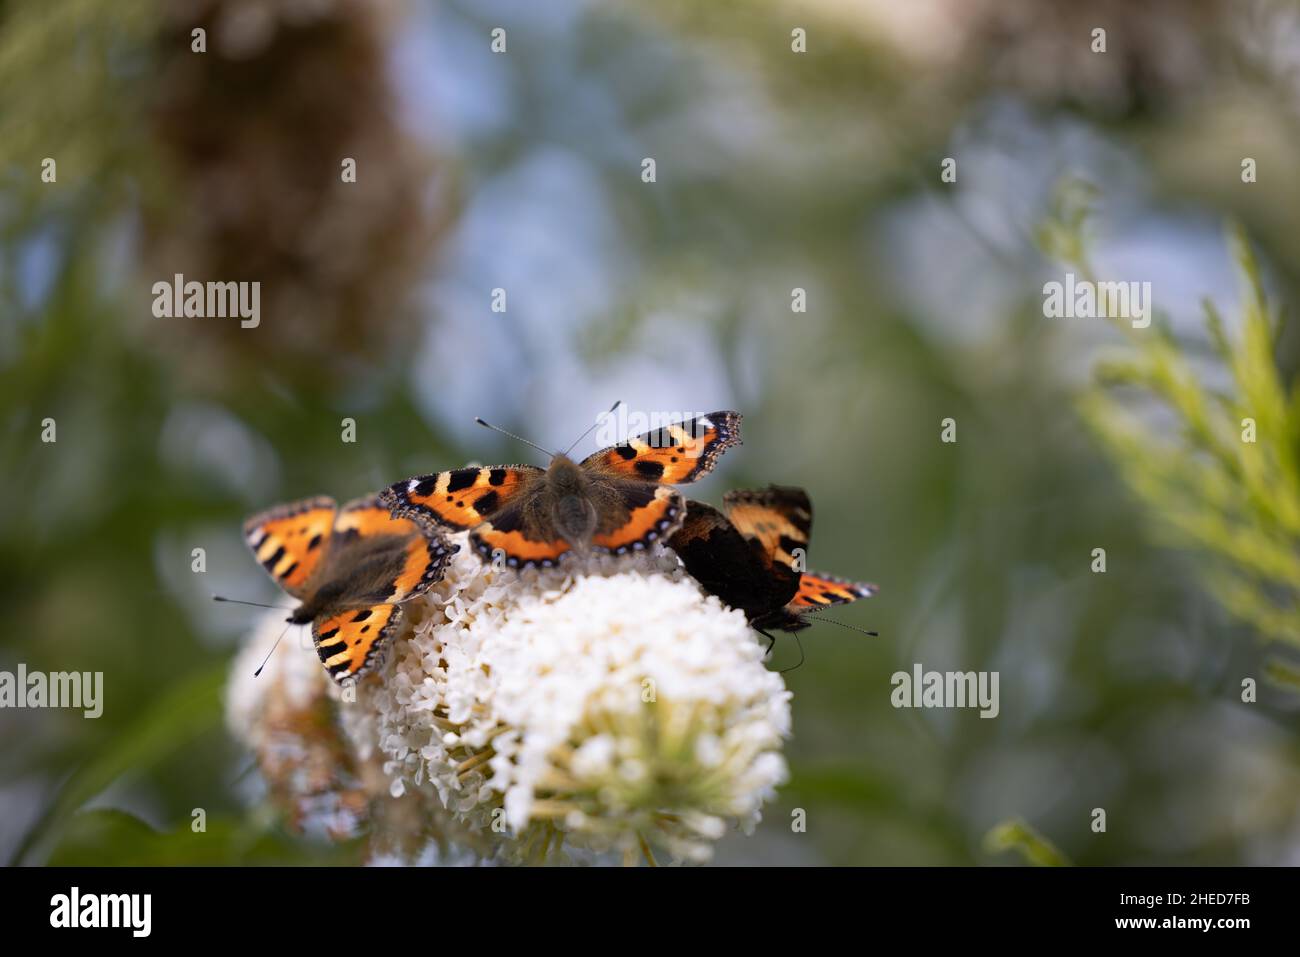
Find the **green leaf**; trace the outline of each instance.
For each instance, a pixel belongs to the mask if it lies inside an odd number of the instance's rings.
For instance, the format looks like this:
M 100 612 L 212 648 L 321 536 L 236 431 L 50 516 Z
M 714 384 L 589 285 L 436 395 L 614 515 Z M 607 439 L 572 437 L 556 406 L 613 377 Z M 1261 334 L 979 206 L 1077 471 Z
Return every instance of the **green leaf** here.
M 19 864 L 38 843 L 58 833 L 67 820 L 88 801 L 100 793 L 127 771 L 135 772 L 152 766 L 188 742 L 220 724 L 222 713 L 222 692 L 228 669 L 224 664 L 190 678 L 171 690 L 121 734 L 77 769 L 64 784 L 59 794 L 21 842 L 10 863 Z
M 1265 664 L 1265 677 L 1271 684 L 1294 694 L 1300 694 L 1300 668 L 1292 663 L 1276 657 L 1271 657 Z
M 1300 392 L 1289 390 L 1275 362 L 1275 325 L 1263 287 L 1260 267 L 1241 228 L 1233 227 L 1228 238 L 1243 284 L 1241 322 L 1231 339 L 1214 304 L 1205 302 L 1207 328 L 1214 350 L 1233 379 L 1228 396 L 1206 387 L 1205 376 L 1173 337 L 1131 336 L 1133 347 L 1120 358 L 1098 365 L 1095 386 L 1079 400 L 1080 411 L 1131 489 L 1155 517 L 1154 527 L 1162 540 L 1195 553 L 1208 591 L 1235 617 L 1247 623 L 1266 638 L 1300 644 L 1300 457 L 1295 439 L 1300 435 Z M 1163 406 L 1175 423 L 1129 414 L 1113 392 L 1120 384 Z M 1248 439 L 1243 430 L 1247 418 L 1255 423 Z
M 121 810 L 97 809 L 74 814 L 66 823 L 47 862 L 51 866 L 226 866 L 261 864 L 307 864 L 356 863 L 356 842 L 328 845 L 292 839 L 282 833 L 258 830 L 244 821 L 221 818 L 207 820 L 201 832 L 185 826 L 169 832 L 158 831 L 139 818 Z
M 1027 862 L 1037 866 L 1070 866 L 1069 860 L 1049 841 L 1023 819 L 1013 818 L 996 825 L 985 835 L 984 844 L 987 851 L 992 854 L 1013 850 L 1019 852 Z

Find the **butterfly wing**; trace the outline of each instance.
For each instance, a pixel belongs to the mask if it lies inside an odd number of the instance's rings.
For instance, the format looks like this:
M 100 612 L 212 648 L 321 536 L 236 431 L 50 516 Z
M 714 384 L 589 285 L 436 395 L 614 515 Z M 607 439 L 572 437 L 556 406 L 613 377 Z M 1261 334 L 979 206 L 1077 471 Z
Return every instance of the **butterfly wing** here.
M 246 520 L 243 530 L 246 542 L 259 562 L 286 592 L 302 601 L 309 593 L 308 582 L 321 565 L 330 540 L 337 510 L 335 501 L 327 497 L 317 497 L 271 509 Z
M 391 510 L 393 516 L 428 521 L 456 530 L 471 529 L 505 509 L 544 476 L 544 470 L 533 466 L 514 465 L 510 466 L 465 468 L 414 477 L 395 484 L 382 491 L 379 496 L 380 503 Z
M 368 607 L 348 609 L 321 616 L 313 622 L 313 639 L 320 659 L 333 678 L 340 683 L 360 676 L 379 664 L 389 641 L 401 622 L 403 613 L 399 605 L 380 603 Z
M 615 479 L 603 484 L 598 491 L 597 524 L 589 542 L 593 548 L 618 555 L 644 550 L 657 541 L 665 541 L 680 525 L 685 511 L 682 496 L 673 488 Z M 510 568 L 552 567 L 573 550 L 571 543 L 556 531 L 554 523 L 545 521 L 537 510 L 525 508 L 523 502 L 513 502 L 474 529 L 470 536 L 472 547 L 487 562 L 499 551 Z
M 582 467 L 605 475 L 669 485 L 693 482 L 713 469 L 720 455 L 728 448 L 740 444 L 740 414 L 732 411 L 720 411 L 669 425 L 627 440 L 622 444 L 597 451 L 583 461 Z
M 724 495 L 724 506 L 728 518 L 740 534 L 750 541 L 773 580 L 785 592 L 779 604 L 785 604 L 795 595 L 805 563 L 812 525 L 812 505 L 804 489 L 793 487 L 770 486 L 763 490 L 734 490 Z
M 752 542 L 745 538 L 721 512 L 704 503 L 692 500 L 688 501 L 684 524 L 667 542 L 681 558 L 686 569 L 704 589 L 732 607 L 742 610 L 751 621 L 782 607 L 794 593 L 794 588 L 774 581 Z
M 375 666 L 403 618 L 399 603 L 423 593 L 443 577 L 447 563 L 457 550 L 432 522 L 394 517 L 375 495 L 352 501 L 339 510 L 333 526 L 328 557 L 316 584 L 316 596 L 326 610 L 313 621 L 313 636 L 320 659 L 334 678 L 340 682 L 359 676 Z
M 849 602 L 876 594 L 876 585 L 854 582 L 803 570 L 812 528 L 812 505 L 803 488 L 771 486 L 762 490 L 738 490 L 728 493 L 724 498 L 729 520 L 758 547 L 775 574 L 791 584 L 790 595 L 783 608 L 768 618 L 766 625 L 793 632 L 808 625 L 801 616 L 811 609 Z
M 486 562 L 492 562 L 498 553 L 509 568 L 554 567 L 571 549 L 569 542 L 555 533 L 552 525 L 541 521 L 537 510 L 524 507 L 525 500 L 517 497 L 475 528 L 470 535 L 471 548 Z
M 320 587 L 330 589 L 332 601 L 338 606 L 347 607 L 383 601 L 401 602 L 424 592 L 443 577 L 448 562 L 458 550 L 432 522 L 394 516 L 377 496 L 368 496 L 350 502 L 339 511 L 332 530 L 329 556 Z
M 683 496 L 672 487 L 623 480 L 610 483 L 607 487 L 609 495 L 605 507 L 599 511 L 599 522 L 591 541 L 595 547 L 619 555 L 646 549 L 658 541 L 667 541 L 682 524 L 686 511 Z
M 812 608 L 848 603 L 857 600 L 870 597 L 878 593 L 879 589 L 875 584 L 855 582 L 813 572 L 806 572 L 801 577 L 797 593 L 786 608 L 795 611 L 806 611 Z

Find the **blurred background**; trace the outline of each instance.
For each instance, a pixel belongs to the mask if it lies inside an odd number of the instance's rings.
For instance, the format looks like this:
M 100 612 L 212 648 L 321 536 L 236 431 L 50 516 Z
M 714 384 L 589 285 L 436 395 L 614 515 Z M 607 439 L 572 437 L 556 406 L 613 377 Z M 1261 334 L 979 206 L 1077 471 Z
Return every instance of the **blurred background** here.
M 1044 319 L 1041 284 L 1063 272 L 1040 241 L 1068 180 L 1092 184 L 1089 260 L 1105 278 L 1150 281 L 1161 322 L 1194 357 L 1204 350 L 1199 300 L 1210 296 L 1232 330 L 1242 297 L 1224 223 L 1241 222 L 1277 304 L 1299 294 L 1300 8 L 1280 1 L 807 0 L 736 2 L 149 0 L 0 0 L 0 589 L 6 610 L 0 669 L 103 671 L 104 713 L 97 721 L 73 711 L 0 711 L 0 859 L 30 863 L 311 863 L 364 860 L 364 840 L 331 844 L 297 834 L 265 806 L 256 769 L 223 728 L 221 684 L 257 610 L 211 603 L 213 592 L 267 602 L 279 598 L 239 537 L 245 515 L 303 495 L 357 496 L 408 475 L 469 462 L 536 461 L 527 449 L 474 427 L 477 414 L 549 446 L 569 442 L 617 398 L 634 410 L 743 411 L 746 442 L 690 494 L 717 503 L 726 489 L 775 482 L 806 486 L 817 506 L 811 566 L 881 584 L 882 594 L 836 615 L 879 639 L 823 625 L 801 634 L 806 663 L 784 676 L 795 697 L 790 780 L 754 837 L 724 840 L 720 864 L 1018 864 L 1026 856 L 987 844 L 990 828 L 1021 819 L 1075 864 L 1300 864 L 1300 698 L 1264 678 L 1265 638 L 1210 597 L 1195 557 L 1163 540 L 1076 409 L 1099 357 L 1127 340 L 1102 321 Z M 892 709 L 890 675 L 917 662 L 929 669 L 1000 671 L 1001 715 Z M 261 322 L 153 316 L 151 286 L 174 276 L 261 282 Z M 1274 358 L 1283 385 L 1300 369 L 1300 341 L 1284 310 Z M 206 810 L 209 840 L 190 841 L 192 809 Z M 796 665 L 800 648 L 784 639 L 770 666 Z M 1260 679 L 1257 702 L 1241 702 L 1244 677 Z M 958 442 L 939 442 L 943 418 L 956 419 Z M 807 810 L 807 833 L 791 833 L 792 809 Z M 1242 182 L 1243 157 L 1257 161 L 1258 182 Z M 1107 833 L 1092 832 L 1093 808 L 1106 809 Z M 1107 550 L 1106 574 L 1090 571 L 1096 547 Z M 40 441 L 45 418 L 57 422 L 57 442 Z

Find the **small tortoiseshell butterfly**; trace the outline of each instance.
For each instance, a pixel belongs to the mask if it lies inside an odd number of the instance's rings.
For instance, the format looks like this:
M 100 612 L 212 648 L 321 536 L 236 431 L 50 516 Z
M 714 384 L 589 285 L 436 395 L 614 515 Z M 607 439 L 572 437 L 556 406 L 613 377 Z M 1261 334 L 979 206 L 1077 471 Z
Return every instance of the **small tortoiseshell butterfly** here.
M 728 605 L 744 612 L 752 627 L 769 638 L 766 629 L 794 632 L 810 626 L 805 616 L 817 608 L 854 601 L 877 593 L 877 586 L 800 570 L 810 537 L 813 510 L 807 493 L 800 488 L 772 486 L 762 490 L 733 490 L 724 496 L 724 513 L 702 502 L 689 500 L 686 520 L 668 543 L 681 558 L 688 572 L 708 591 Z
M 294 624 L 312 623 L 313 640 L 322 662 L 338 683 L 361 675 L 378 662 L 380 653 L 402 619 L 400 603 L 419 595 L 443 578 L 445 566 L 459 547 L 449 544 L 439 530 L 426 524 L 392 517 L 373 495 L 350 502 L 341 509 L 329 497 L 319 497 L 271 509 L 246 521 L 243 534 L 257 559 L 284 590 L 302 602 L 287 620 Z
M 669 425 L 597 452 L 577 464 L 562 453 L 554 455 L 548 469 L 522 465 L 457 469 L 408 479 L 380 492 L 380 501 L 393 509 L 393 516 L 435 521 L 453 530 L 469 530 L 472 547 L 486 561 L 499 549 L 510 568 L 553 567 L 569 553 L 593 549 L 617 555 L 646 549 L 652 542 L 665 540 L 680 526 L 685 514 L 684 499 L 671 485 L 692 482 L 712 470 L 721 453 L 740 442 L 738 412 L 722 411 Z

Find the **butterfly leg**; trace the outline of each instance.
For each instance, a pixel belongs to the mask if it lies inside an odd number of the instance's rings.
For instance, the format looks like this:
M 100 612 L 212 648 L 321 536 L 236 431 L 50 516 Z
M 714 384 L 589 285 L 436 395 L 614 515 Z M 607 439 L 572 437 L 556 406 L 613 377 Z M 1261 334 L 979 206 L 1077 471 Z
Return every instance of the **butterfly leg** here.
M 779 673 L 784 674 L 796 670 L 801 667 L 802 667 L 805 662 L 804 650 L 797 634 L 792 635 L 795 639 L 800 653 L 800 659 L 798 663 L 790 668 L 782 669 Z
M 776 638 L 761 628 L 755 628 L 756 631 L 764 637 L 768 639 L 768 645 L 764 653 L 765 658 L 771 654 L 775 644 Z

